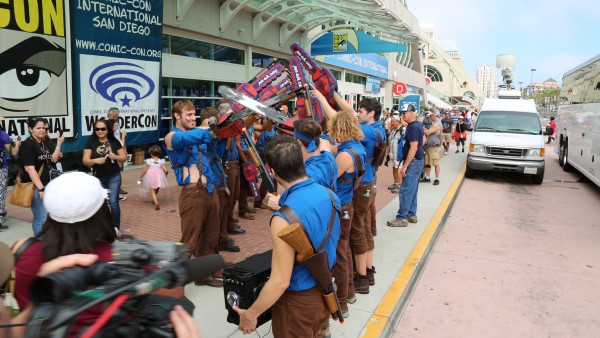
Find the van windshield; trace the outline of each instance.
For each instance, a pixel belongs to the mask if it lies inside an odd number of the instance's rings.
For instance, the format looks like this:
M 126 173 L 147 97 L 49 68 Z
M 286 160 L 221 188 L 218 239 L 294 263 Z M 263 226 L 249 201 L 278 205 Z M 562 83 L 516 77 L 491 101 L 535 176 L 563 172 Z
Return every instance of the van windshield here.
M 479 132 L 521 133 L 528 134 L 542 134 L 539 116 L 536 114 L 520 112 L 488 111 L 479 113 L 474 131 Z

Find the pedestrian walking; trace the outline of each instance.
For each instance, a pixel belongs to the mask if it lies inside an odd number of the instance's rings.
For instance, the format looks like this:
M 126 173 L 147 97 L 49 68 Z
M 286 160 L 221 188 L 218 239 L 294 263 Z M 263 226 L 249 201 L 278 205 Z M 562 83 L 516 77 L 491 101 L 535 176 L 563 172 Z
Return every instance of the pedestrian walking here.
M 149 192 L 152 200 L 152 204 L 155 205 L 155 210 L 159 210 L 160 206 L 157 198 L 159 190 L 167 186 L 166 174 L 169 172 L 165 165 L 165 160 L 161 158 L 162 153 L 161 149 L 157 144 L 150 147 L 148 151 L 151 157 L 145 161 L 145 167 L 140 175 L 139 182 L 141 183 L 141 187 L 140 191 L 143 193 L 143 197 L 146 197 Z

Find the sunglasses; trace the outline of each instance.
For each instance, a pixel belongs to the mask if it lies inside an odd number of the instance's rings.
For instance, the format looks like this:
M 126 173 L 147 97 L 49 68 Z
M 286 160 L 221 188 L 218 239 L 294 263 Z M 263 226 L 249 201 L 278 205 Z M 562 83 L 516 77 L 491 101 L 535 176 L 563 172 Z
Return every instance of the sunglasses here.
M 107 131 L 107 128 L 106 127 L 103 127 L 99 128 L 94 128 L 95 131 Z

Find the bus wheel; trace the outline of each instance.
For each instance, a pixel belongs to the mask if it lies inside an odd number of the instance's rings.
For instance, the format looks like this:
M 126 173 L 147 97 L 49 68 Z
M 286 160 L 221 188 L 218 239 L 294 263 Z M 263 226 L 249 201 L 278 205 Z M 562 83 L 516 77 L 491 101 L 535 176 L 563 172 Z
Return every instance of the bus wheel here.
M 566 141 L 560 146 L 559 153 L 559 164 L 563 169 L 565 172 L 569 172 L 573 171 L 573 167 L 568 163 L 568 141 Z

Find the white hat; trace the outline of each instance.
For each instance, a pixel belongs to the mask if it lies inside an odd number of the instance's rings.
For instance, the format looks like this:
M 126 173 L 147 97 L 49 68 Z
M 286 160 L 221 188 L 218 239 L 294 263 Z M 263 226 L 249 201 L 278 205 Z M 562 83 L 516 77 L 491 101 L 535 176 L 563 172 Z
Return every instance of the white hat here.
M 401 120 L 400 116 L 397 115 L 393 115 L 392 118 L 394 120 L 400 121 Z
M 43 201 L 44 206 L 51 218 L 59 222 L 68 223 L 74 223 L 86 220 L 93 216 L 105 202 L 107 196 L 107 192 L 101 185 L 98 179 L 85 173 L 79 172 L 66 173 L 53 180 L 46 186 Z

